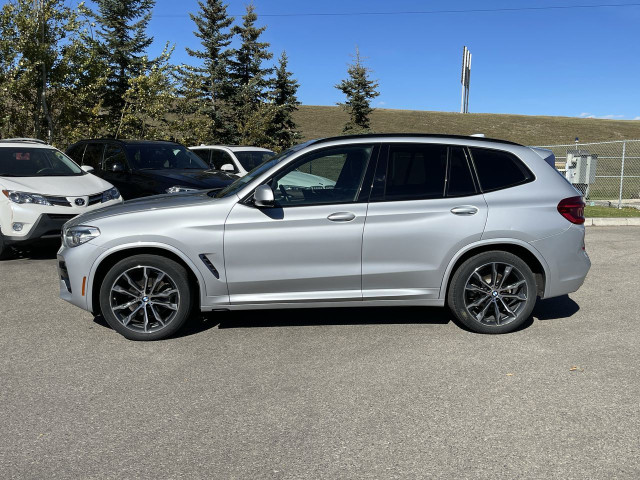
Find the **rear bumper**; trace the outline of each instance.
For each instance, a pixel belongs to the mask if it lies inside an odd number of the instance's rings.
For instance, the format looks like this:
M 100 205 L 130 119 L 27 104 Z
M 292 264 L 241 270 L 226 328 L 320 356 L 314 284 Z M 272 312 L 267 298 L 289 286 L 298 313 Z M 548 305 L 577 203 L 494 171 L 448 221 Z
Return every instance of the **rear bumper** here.
M 585 231 L 584 226 L 573 225 L 560 234 L 532 242 L 531 245 L 539 251 L 547 262 L 549 268 L 547 273 L 543 298 L 552 298 L 577 291 L 583 283 L 591 266 L 590 260 L 586 252 L 583 248 Z
M 42 214 L 30 229 L 26 235 L 18 236 L 4 235 L 5 244 L 27 243 L 41 239 L 54 238 L 60 238 L 62 227 L 65 223 L 77 215 L 49 214 Z

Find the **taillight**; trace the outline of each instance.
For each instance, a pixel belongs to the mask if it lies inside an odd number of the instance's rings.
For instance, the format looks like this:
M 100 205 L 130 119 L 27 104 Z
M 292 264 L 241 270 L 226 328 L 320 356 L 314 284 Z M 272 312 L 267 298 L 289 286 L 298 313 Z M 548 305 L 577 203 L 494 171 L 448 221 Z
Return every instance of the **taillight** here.
M 558 212 L 569 221 L 574 224 L 584 224 L 585 221 L 584 212 L 585 203 L 582 196 L 576 196 L 574 197 L 566 198 L 560 201 L 557 207 Z

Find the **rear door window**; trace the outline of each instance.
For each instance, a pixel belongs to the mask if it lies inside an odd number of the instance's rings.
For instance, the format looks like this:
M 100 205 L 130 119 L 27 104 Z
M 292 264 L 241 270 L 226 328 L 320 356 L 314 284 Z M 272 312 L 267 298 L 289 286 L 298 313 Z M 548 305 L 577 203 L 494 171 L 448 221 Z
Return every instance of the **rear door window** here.
M 474 195 L 477 193 L 471 171 L 470 165 L 465 151 L 463 147 L 450 147 L 449 152 L 449 163 L 447 175 L 447 191 L 446 193 L 448 197 L 456 197 Z
M 447 167 L 447 146 L 435 144 L 391 144 L 389 150 L 384 200 L 393 201 L 420 199 L 443 198 L 445 190 L 445 182 Z
M 482 191 L 487 192 L 503 189 L 523 184 L 533 180 L 533 175 L 521 161 L 514 155 L 504 151 L 489 149 L 472 147 L 470 149 Z
M 82 163 L 83 165 L 87 165 L 92 167 L 95 169 L 102 169 L 102 164 L 103 154 L 105 145 L 102 143 L 91 143 L 87 144 Z

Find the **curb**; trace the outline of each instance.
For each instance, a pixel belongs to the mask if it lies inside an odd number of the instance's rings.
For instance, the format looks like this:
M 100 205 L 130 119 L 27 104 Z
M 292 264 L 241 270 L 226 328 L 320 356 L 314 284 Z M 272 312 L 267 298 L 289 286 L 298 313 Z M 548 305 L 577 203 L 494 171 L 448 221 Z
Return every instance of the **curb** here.
M 586 218 L 584 225 L 587 226 L 640 226 L 640 217 L 622 218 L 616 218 L 611 217 L 607 218 Z

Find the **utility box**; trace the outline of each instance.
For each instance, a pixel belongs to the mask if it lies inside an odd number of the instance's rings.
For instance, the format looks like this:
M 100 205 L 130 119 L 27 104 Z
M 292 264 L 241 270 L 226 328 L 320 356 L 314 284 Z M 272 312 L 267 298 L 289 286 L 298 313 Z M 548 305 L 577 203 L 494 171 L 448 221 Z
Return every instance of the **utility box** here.
M 585 197 L 588 197 L 589 189 L 590 185 L 595 182 L 598 155 L 590 153 L 588 150 L 567 150 L 565 177 L 572 185 L 582 192 Z

